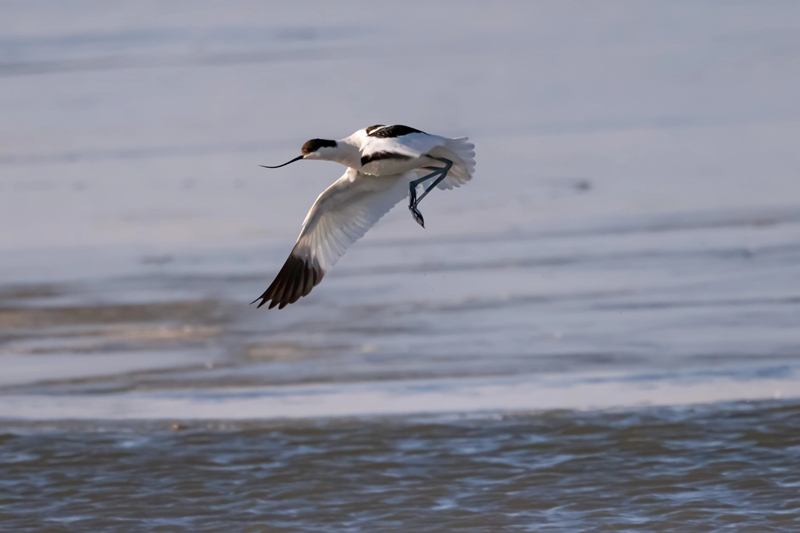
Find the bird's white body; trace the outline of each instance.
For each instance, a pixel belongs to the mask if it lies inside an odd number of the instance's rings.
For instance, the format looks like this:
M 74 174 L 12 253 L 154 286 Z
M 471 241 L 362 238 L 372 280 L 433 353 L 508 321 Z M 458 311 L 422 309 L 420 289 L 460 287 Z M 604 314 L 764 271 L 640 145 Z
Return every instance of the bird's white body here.
M 471 179 L 475 166 L 473 146 L 466 138 L 451 139 L 429 134 L 404 126 L 373 126 L 358 131 L 346 138 L 336 141 L 314 139 L 303 146 L 303 156 L 295 159 L 313 159 L 334 161 L 348 167 L 344 174 L 319 196 L 304 220 L 300 235 L 290 256 L 272 284 L 256 301 L 261 300 L 260 306 L 271 300 L 270 308 L 277 306 L 281 308 L 308 294 L 351 245 L 360 238 L 386 213 L 417 187 L 415 183 L 432 177 L 431 170 L 441 169 L 440 178 L 434 182 L 441 190 L 457 187 Z M 417 193 L 411 193 L 413 200 Z
M 321 148 L 303 158 L 333 161 L 372 176 L 383 176 L 391 174 L 406 173 L 436 163 L 427 156 L 451 158 L 457 163 L 446 178 L 447 185 L 439 185 L 444 189 L 453 188 L 470 179 L 475 167 L 473 144 L 469 143 L 467 138 L 452 139 L 398 126 L 371 126 L 357 131 L 348 137 L 336 141 L 337 146 Z M 391 133 L 391 128 L 405 128 L 408 133 L 396 136 L 381 136 L 381 132 L 387 131 Z M 383 155 L 392 155 L 392 157 L 380 157 Z

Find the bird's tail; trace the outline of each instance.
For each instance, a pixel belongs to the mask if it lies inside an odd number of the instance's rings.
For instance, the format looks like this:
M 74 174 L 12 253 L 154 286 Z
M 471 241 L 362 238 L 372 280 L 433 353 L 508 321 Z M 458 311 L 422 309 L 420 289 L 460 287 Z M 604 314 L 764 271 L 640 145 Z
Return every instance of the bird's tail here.
M 433 156 L 446 158 L 452 160 L 454 164 L 447 176 L 443 181 L 439 183 L 438 188 L 447 190 L 460 186 L 470 180 L 475 171 L 476 162 L 475 157 L 474 144 L 470 142 L 467 137 L 462 137 L 447 140 L 444 146 L 437 147 L 429 152 Z

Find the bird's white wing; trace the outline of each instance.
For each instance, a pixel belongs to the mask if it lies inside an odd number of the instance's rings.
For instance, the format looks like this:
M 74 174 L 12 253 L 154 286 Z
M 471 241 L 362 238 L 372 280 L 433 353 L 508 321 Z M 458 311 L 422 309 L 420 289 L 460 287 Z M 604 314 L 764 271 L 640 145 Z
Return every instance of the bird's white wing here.
M 369 159 L 380 153 L 398 154 L 410 157 L 416 159 L 429 152 L 434 148 L 438 146 L 444 146 L 447 140 L 446 138 L 421 132 L 414 132 L 403 135 L 394 137 L 368 137 L 362 148 L 362 159 Z
M 271 300 L 269 308 L 277 307 L 282 308 L 309 294 L 313 287 L 320 283 L 323 277 L 345 252 L 347 248 L 363 236 L 382 216 L 407 195 L 409 180 L 415 178 L 413 174 L 400 174 L 389 176 L 370 176 L 348 168 L 344 175 L 319 196 L 306 217 L 299 237 L 289 257 L 271 285 L 256 301 L 260 301 L 258 308 Z

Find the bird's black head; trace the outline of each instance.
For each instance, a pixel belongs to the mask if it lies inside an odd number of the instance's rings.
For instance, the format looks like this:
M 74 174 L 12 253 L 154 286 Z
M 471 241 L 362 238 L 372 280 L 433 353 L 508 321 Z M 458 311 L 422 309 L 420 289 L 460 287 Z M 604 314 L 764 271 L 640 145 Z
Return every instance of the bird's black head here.
M 281 165 L 275 166 L 270 166 L 260 165 L 265 168 L 279 168 L 303 159 L 320 159 L 335 160 L 337 153 L 337 142 L 333 140 L 319 139 L 313 139 L 306 142 L 301 149 L 301 155 Z
M 337 144 L 335 140 L 319 139 L 311 139 L 305 143 L 302 147 L 301 152 L 303 156 L 306 156 L 315 152 L 316 152 L 322 148 L 336 148 Z

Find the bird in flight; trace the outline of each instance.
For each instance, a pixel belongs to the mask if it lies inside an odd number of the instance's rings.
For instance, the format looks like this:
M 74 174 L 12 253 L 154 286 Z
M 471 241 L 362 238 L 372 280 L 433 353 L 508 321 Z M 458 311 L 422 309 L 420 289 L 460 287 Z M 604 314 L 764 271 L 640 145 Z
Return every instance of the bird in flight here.
M 384 215 L 408 194 L 410 211 L 415 221 L 424 227 L 424 219 L 418 208 L 419 203 L 433 188 L 452 189 L 470 180 L 475 169 L 474 146 L 466 137 L 452 139 L 431 134 L 403 125 L 375 125 L 359 130 L 342 140 L 311 139 L 302 146 L 301 155 L 281 165 L 263 168 L 279 168 L 300 160 L 322 160 L 338 162 L 347 167 L 345 173 L 319 196 L 306 216 L 298 239 L 289 257 L 270 286 L 252 303 L 259 302 L 259 308 L 269 302 L 269 308 L 277 307 L 281 309 L 309 293 L 353 243 L 359 239 Z M 424 191 L 417 197 L 417 188 L 423 185 Z

